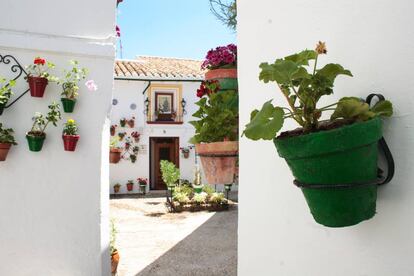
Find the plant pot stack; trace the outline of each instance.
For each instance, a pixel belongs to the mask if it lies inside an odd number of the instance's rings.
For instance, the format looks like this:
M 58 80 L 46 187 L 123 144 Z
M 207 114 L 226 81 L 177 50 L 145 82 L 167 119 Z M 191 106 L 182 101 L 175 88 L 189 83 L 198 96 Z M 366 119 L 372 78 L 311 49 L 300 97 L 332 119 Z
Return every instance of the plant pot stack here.
M 205 75 L 205 80 L 209 81 L 213 80 L 217 80 L 219 82 L 220 86 L 220 90 L 238 90 L 237 68 L 221 68 L 223 69 L 219 69 L 209 70 Z

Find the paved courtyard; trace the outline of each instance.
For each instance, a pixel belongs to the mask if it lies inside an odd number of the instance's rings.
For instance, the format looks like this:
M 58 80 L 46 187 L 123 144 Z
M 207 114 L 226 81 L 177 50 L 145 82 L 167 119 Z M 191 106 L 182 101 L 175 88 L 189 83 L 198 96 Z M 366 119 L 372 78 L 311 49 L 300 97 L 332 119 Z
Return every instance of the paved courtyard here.
M 121 257 L 118 272 L 119 276 L 202 276 L 230 276 L 237 275 L 237 204 L 231 206 L 230 211 L 220 212 L 200 212 L 192 213 L 188 212 L 173 214 L 167 212 L 164 197 L 144 198 L 129 198 L 110 199 L 110 213 L 115 222 L 118 231 L 117 240 L 117 246 Z

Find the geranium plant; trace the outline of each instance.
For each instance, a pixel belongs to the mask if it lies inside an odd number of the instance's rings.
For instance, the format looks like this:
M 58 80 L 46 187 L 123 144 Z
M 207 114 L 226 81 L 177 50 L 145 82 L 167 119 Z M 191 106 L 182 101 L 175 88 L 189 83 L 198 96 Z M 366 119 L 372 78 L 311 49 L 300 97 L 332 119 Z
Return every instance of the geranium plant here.
M 12 96 L 13 95 L 12 88 L 16 84 L 15 80 L 10 80 L 8 81 L 4 78 L 0 77 L 0 116 L 3 112 L 4 108 L 5 107 Z
M 17 143 L 14 136 L 14 130 L 11 128 L 4 128 L 2 123 L 0 123 L 0 161 L 5 161 L 7 157 L 9 151 L 12 145 L 17 145 Z
M 139 132 L 135 131 L 131 133 L 131 137 L 133 138 L 136 143 L 137 143 L 141 140 L 140 139 L 141 134 Z
M 74 119 L 68 119 L 64 126 L 63 132 L 63 136 L 62 136 L 64 143 L 64 147 L 65 151 L 75 151 L 77 143 L 80 137 L 78 134 L 78 127 Z
M 29 149 L 32 151 L 39 151 L 42 149 L 43 143 L 46 137 L 45 129 L 51 124 L 56 127 L 58 122 L 61 118 L 60 105 L 54 102 L 48 106 L 49 110 L 46 116 L 38 112 L 37 112 L 33 118 L 33 124 L 31 130 L 27 133 L 26 137 L 28 141 L 29 145 Z
M 230 44 L 226 46 L 220 46 L 210 50 L 208 52 L 204 61 L 202 64 L 202 69 L 206 69 L 211 70 L 221 68 L 233 68 L 237 67 L 237 46 L 233 44 Z

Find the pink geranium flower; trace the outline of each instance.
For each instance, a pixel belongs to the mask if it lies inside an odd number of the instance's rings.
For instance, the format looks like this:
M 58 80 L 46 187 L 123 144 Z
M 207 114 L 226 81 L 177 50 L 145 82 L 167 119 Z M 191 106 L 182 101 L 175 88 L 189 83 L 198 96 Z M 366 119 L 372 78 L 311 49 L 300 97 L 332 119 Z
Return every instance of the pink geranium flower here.
M 95 80 L 88 80 L 85 84 L 89 91 L 97 91 L 98 87 L 94 81 Z

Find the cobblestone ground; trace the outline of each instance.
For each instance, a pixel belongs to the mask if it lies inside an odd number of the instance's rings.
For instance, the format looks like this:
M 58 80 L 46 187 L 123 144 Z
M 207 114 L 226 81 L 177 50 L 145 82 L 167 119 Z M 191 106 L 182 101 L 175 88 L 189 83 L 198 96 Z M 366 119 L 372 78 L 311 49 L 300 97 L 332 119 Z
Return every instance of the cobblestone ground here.
M 230 276 L 237 275 L 237 204 L 231 206 L 230 211 L 218 212 L 198 212 L 194 213 L 186 212 L 176 214 L 168 213 L 165 204 L 165 197 L 158 198 L 128 198 L 110 199 L 110 213 L 115 222 L 118 231 L 117 240 L 117 247 L 121 257 L 118 272 L 118 276 L 171 276 L 216 276 Z

